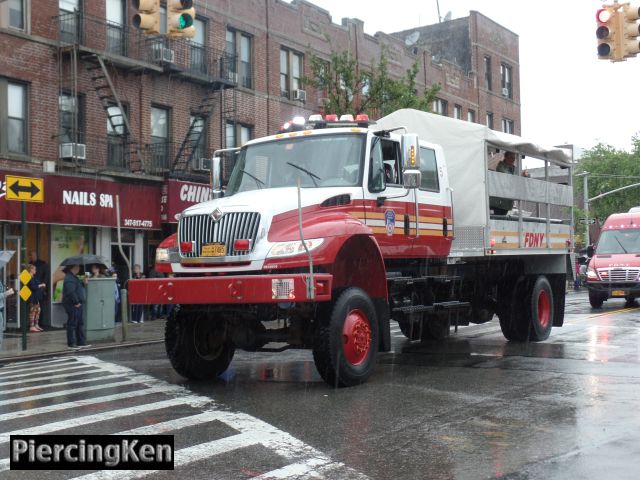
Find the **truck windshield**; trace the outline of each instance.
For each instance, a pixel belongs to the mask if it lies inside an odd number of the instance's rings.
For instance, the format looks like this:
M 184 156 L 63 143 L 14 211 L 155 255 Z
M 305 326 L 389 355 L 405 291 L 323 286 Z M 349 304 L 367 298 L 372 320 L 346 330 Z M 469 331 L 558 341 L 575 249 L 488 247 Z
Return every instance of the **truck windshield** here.
M 228 183 L 226 196 L 240 192 L 268 188 L 289 187 L 297 185 L 297 179 L 300 178 L 301 187 L 315 188 L 345 186 L 356 186 L 361 184 L 363 157 L 366 135 L 357 133 L 344 133 L 332 135 L 313 135 L 282 139 L 251 145 L 241 150 Z
M 623 230 L 609 230 L 603 231 L 598 241 L 596 253 L 599 254 L 615 254 L 640 253 L 640 229 L 625 229 Z

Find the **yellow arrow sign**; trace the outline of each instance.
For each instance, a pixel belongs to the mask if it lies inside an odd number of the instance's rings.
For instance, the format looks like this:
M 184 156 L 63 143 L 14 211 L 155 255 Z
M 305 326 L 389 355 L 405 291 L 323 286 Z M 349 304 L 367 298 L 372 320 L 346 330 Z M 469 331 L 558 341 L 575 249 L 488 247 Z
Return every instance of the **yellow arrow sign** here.
M 9 200 L 22 201 L 37 202 L 41 203 L 44 202 L 44 182 L 42 178 L 24 177 L 6 175 L 6 199 Z

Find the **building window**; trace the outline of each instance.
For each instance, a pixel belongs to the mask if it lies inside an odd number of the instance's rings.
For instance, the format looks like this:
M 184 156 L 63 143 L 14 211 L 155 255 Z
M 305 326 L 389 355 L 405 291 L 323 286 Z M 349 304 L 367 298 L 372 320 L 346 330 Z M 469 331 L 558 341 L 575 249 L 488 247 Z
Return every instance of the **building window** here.
M 454 105 L 454 118 L 457 119 L 462 119 L 462 106 L 458 105 Z
M 494 123 L 493 119 L 494 119 L 493 113 L 489 112 L 487 112 L 486 117 L 486 126 L 491 129 L 495 128 L 494 127 Z
M 84 133 L 83 128 L 85 124 L 84 119 L 84 104 L 83 97 L 79 96 L 75 97 L 68 94 L 64 93 L 59 95 L 59 124 L 60 130 L 59 143 L 84 143 Z
M 126 127 L 124 117 L 127 113 L 128 109 L 126 105 L 122 105 L 124 112 L 116 105 L 110 105 L 107 110 L 107 165 L 112 167 L 125 168 L 127 165 L 127 154 L 128 156 Z
M 236 81 L 238 81 L 240 86 L 247 88 L 253 88 L 252 67 L 252 38 L 249 34 L 233 29 L 228 29 L 226 35 L 226 48 L 227 54 L 234 57 L 231 70 L 235 75 Z
M 501 81 L 502 95 L 509 98 L 513 98 L 512 91 L 513 87 L 512 80 L 512 67 L 506 64 L 502 63 L 501 66 Z
M 436 113 L 445 116 L 447 116 L 448 110 L 448 106 L 447 101 L 440 99 L 436 98 L 433 102 L 432 109 L 433 107 L 433 113 Z
M 299 99 L 297 91 L 301 89 L 301 82 L 303 71 L 303 55 L 284 48 L 282 48 L 280 52 L 280 84 L 281 96 L 291 99 Z
M 8 0 L 9 16 L 9 26 L 16 29 L 25 30 L 25 11 L 24 0 Z
M 502 122 L 502 131 L 506 133 L 512 134 L 516 133 L 514 131 L 514 121 L 503 117 Z
M 27 130 L 28 126 L 27 117 L 27 85 L 16 83 L 0 79 L 0 151 L 21 154 L 27 154 Z
M 167 32 L 166 24 L 167 20 L 167 10 L 165 6 L 161 5 L 159 10 L 160 14 L 160 34 L 166 34 Z
M 468 110 L 467 117 L 467 121 L 475 123 L 476 121 L 476 115 L 474 110 Z
M 194 152 L 192 157 L 196 163 L 202 158 L 207 158 L 207 154 L 206 149 L 208 144 L 207 139 L 206 118 L 203 116 L 191 115 L 190 122 L 192 129 L 191 138 L 198 141 L 194 148 Z
M 206 59 L 206 24 L 203 20 L 196 18 L 194 21 L 195 33 L 190 43 L 191 61 L 191 70 L 192 72 L 206 75 L 208 70 Z
M 241 147 L 252 138 L 252 126 L 229 121 L 226 124 L 226 148 Z
M 126 55 L 125 46 L 126 48 L 125 33 L 125 17 L 126 5 L 124 0 L 106 0 L 106 23 L 107 33 L 106 44 L 108 52 L 120 55 Z
M 151 146 L 152 166 L 157 169 L 166 169 L 170 168 L 169 161 L 169 109 L 161 107 L 151 107 Z
M 485 88 L 490 91 L 492 90 L 492 78 L 491 61 L 491 57 L 489 56 L 484 56 L 484 61 L 485 83 Z
M 61 40 L 70 43 L 81 42 L 82 40 L 80 33 L 81 21 L 80 17 L 81 13 L 81 4 L 80 0 L 59 0 L 60 28 L 60 34 Z

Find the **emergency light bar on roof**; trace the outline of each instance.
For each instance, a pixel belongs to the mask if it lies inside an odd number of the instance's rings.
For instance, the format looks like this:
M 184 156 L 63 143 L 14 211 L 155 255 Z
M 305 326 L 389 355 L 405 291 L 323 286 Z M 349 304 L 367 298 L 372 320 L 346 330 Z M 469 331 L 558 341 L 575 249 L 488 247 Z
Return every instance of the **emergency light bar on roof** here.
M 329 128 L 350 127 L 357 127 L 366 128 L 370 125 L 375 124 L 375 121 L 370 121 L 368 115 L 364 114 L 359 114 L 354 117 L 353 115 L 343 115 L 339 118 L 334 114 L 327 114 L 324 118 L 319 114 L 310 115 L 306 123 L 303 117 L 295 117 L 290 121 L 286 122 L 279 131 L 280 133 L 305 130 Z

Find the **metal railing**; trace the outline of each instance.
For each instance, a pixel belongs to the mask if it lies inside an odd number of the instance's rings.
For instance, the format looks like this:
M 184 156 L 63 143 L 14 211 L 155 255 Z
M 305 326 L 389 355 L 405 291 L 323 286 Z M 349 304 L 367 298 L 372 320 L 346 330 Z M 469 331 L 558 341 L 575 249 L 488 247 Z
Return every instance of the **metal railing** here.
M 221 50 L 201 45 L 188 39 L 172 39 L 162 36 L 147 36 L 137 29 L 78 11 L 62 14 L 54 18 L 61 46 L 75 45 L 114 56 L 125 57 L 130 60 L 153 64 L 173 73 L 183 75 L 205 83 L 222 82 L 223 86 L 233 87 L 238 83 L 237 66 L 237 57 Z

